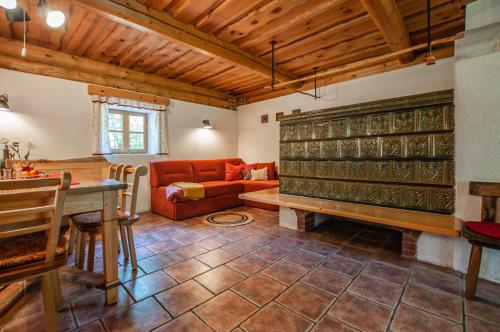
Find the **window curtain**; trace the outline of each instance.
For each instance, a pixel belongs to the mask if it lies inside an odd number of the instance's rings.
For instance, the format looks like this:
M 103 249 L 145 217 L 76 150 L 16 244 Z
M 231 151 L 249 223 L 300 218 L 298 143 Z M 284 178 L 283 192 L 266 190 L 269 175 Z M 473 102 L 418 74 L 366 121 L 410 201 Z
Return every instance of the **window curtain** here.
M 153 154 L 164 155 L 168 154 L 168 142 L 167 127 L 168 129 L 167 109 L 166 105 L 110 96 L 92 96 L 93 104 L 93 137 L 94 141 L 93 148 L 93 154 L 111 154 L 108 130 L 108 123 L 109 105 L 116 105 L 148 110 L 148 115 L 148 153 Z
M 102 102 L 98 99 L 93 99 L 92 123 L 93 149 L 92 153 L 95 155 L 102 155 L 111 154 L 111 150 L 108 131 L 108 120 L 109 108 L 107 102 Z

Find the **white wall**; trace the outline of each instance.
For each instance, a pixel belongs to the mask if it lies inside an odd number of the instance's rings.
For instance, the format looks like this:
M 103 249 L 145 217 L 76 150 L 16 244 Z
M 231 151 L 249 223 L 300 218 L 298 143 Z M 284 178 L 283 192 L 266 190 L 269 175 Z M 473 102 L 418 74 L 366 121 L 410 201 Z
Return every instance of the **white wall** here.
M 300 108 L 302 112 L 358 103 L 447 89 L 452 89 L 454 85 L 453 68 L 455 61 L 451 58 L 438 61 L 436 65 L 432 66 L 419 65 L 403 69 L 357 79 L 320 88 L 320 100 L 315 100 L 311 97 L 300 94 L 294 94 L 243 106 L 238 108 L 239 144 L 239 155 L 243 160 L 251 162 L 259 160 L 265 161 L 279 160 L 279 122 L 275 120 L 275 113 L 282 112 L 289 115 L 292 109 Z M 261 114 L 269 114 L 269 122 L 265 124 L 260 123 Z
M 0 135 L 26 143 L 31 141 L 35 146 L 31 155 L 31 159 L 65 159 L 91 156 L 92 150 L 91 123 L 91 100 L 87 92 L 87 84 L 65 80 L 0 69 L 0 94 L 8 94 L 12 112 L 0 112 Z M 191 103 L 172 100 L 168 116 L 169 154 L 165 159 L 207 159 L 237 156 L 237 112 Z M 150 160 L 159 159 L 156 155 L 113 155 L 108 159 L 112 162 L 131 164 L 135 166 L 140 164 L 149 165 Z M 149 177 L 142 182 L 138 207 L 139 211 L 149 211 L 150 205 Z M 215 127 L 211 130 L 201 129 L 201 121 L 208 118 Z

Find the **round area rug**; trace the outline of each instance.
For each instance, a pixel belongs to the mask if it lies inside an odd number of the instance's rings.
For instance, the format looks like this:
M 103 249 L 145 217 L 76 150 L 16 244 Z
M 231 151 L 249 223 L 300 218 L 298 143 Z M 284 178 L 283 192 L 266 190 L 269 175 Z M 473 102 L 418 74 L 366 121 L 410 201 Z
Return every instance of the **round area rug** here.
M 253 221 L 254 219 L 252 215 L 247 213 L 239 212 L 219 212 L 207 216 L 203 222 L 210 225 L 217 226 L 238 226 L 247 224 Z

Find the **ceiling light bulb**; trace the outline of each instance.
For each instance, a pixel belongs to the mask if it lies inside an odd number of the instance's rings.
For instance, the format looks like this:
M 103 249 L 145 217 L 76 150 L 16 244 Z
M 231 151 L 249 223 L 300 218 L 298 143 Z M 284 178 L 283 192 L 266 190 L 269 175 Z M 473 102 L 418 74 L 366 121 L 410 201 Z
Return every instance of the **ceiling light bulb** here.
M 65 22 L 65 17 L 64 13 L 58 10 L 53 10 L 55 11 L 50 11 L 47 13 L 46 22 L 50 28 L 58 28 L 62 26 Z
M 0 0 L 0 6 L 6 9 L 12 9 L 16 8 L 17 4 L 17 1 L 15 0 Z

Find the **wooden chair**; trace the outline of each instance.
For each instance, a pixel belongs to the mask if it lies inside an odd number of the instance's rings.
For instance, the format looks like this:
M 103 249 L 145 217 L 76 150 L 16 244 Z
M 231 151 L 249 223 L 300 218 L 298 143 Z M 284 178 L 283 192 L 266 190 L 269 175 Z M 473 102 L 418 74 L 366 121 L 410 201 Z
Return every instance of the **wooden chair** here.
M 469 242 L 472 246 L 466 280 L 465 297 L 470 300 L 474 298 L 479 274 L 483 247 L 500 250 L 500 224 L 496 223 L 497 219 L 496 209 L 497 205 L 497 200 L 500 195 L 500 183 L 470 182 L 469 193 L 472 195 L 482 196 L 481 221 L 469 221 L 464 223 L 463 228 L 463 235 Z
M 101 231 L 100 227 L 101 211 L 95 211 L 97 212 L 85 213 L 71 216 L 71 222 L 70 237 L 68 249 L 68 253 L 72 254 L 74 246 L 76 247 L 75 254 L 75 263 L 78 268 L 83 269 L 85 260 L 85 249 L 88 235 L 89 241 L 89 250 L 87 260 L 87 267 L 88 271 L 93 271 L 94 267 L 95 245 L 96 237 Z M 107 177 L 110 179 L 120 180 L 121 178 L 123 169 L 129 165 L 121 164 L 113 164 L 108 167 L 108 172 Z M 95 219 L 99 219 L 99 225 L 96 226 Z
M 71 184 L 71 177 L 70 173 L 64 173 L 60 179 L 45 178 L 37 179 L 0 181 L 0 285 L 41 276 L 44 308 L 47 327 L 48 331 L 59 331 L 57 311 L 62 309 L 62 300 L 57 269 L 66 264 L 66 241 L 64 235 L 60 234 L 62 214 L 66 194 Z
M 120 171 L 117 171 L 117 179 L 124 182 L 128 182 L 128 177 L 132 175 L 132 182 L 128 183 L 128 189 L 120 192 L 120 201 L 119 208 L 117 212 L 121 241 L 124 257 L 127 261 L 131 257 L 133 270 L 137 269 L 137 261 L 133 236 L 132 225 L 139 218 L 136 212 L 137 197 L 140 177 L 147 174 L 147 166 L 140 166 L 136 168 L 121 165 Z M 78 230 L 79 243 L 76 256 L 77 264 L 77 268 L 83 268 L 84 255 L 86 242 L 85 241 L 86 234 L 90 234 L 87 268 L 88 271 L 92 272 L 94 267 L 95 237 L 100 231 L 102 217 L 100 212 L 91 212 L 72 216 L 72 220 Z M 128 197 L 130 197 L 130 203 L 126 202 Z M 129 210 L 125 209 L 129 204 Z
M 119 224 L 122 242 L 123 251 L 125 259 L 131 258 L 133 271 L 137 269 L 137 262 L 134 239 L 133 235 L 132 224 L 137 221 L 139 217 L 136 211 L 140 178 L 147 175 L 148 170 L 146 166 L 138 166 L 137 168 L 129 167 L 123 169 L 121 181 L 129 183 L 127 190 L 122 190 L 120 198 Z M 129 211 L 126 210 L 127 204 L 127 197 L 130 197 L 129 207 Z M 132 182 L 128 182 L 129 176 L 131 176 Z

